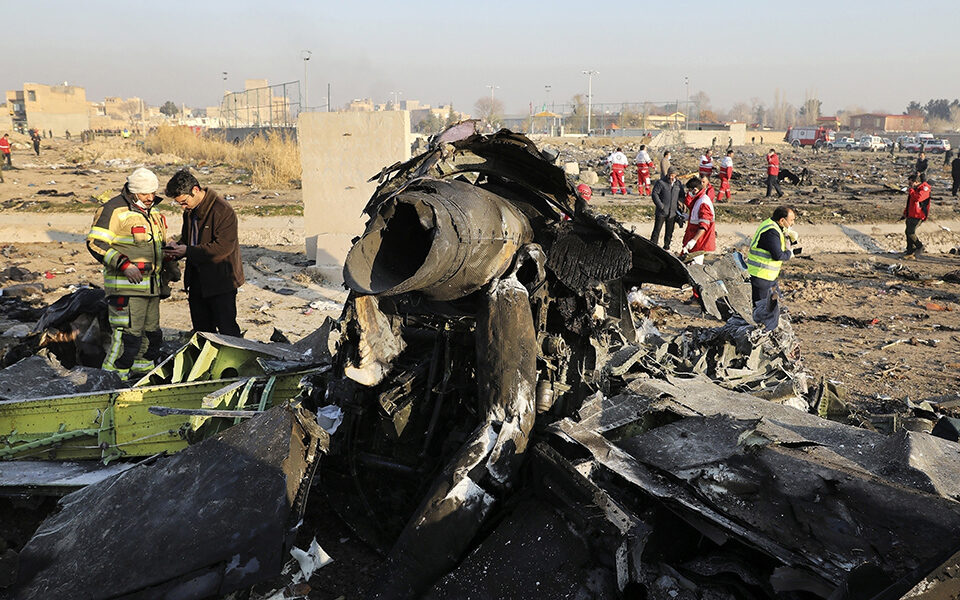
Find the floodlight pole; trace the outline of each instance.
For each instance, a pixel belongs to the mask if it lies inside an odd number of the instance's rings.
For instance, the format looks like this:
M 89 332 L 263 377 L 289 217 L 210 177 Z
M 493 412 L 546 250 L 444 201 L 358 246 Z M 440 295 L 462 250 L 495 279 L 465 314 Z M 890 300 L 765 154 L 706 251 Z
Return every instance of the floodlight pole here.
M 594 70 L 586 70 L 581 72 L 588 76 L 588 113 L 587 134 L 589 137 L 592 123 L 592 77 L 599 74 L 599 72 Z

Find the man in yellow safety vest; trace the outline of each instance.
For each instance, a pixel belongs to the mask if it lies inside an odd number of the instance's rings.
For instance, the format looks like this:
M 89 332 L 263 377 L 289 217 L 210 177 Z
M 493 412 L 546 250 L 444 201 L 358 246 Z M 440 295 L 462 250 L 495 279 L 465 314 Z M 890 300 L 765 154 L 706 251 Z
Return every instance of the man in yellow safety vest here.
M 764 220 L 760 225 L 753 236 L 747 258 L 747 269 L 751 280 L 753 307 L 753 318 L 758 325 L 763 325 L 769 330 L 775 330 L 779 323 L 780 307 L 779 301 L 780 292 L 777 280 L 780 273 L 782 262 L 800 254 L 802 249 L 798 246 L 799 236 L 791 229 L 797 216 L 792 208 L 780 206 L 775 210 L 771 218 Z

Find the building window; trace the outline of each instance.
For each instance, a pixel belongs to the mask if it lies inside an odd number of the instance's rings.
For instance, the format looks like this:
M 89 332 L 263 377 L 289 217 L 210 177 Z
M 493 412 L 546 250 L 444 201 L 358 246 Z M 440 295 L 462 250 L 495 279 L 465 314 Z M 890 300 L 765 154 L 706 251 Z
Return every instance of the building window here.
M 28 101 L 36 101 L 36 92 L 32 90 L 28 90 L 27 93 Z

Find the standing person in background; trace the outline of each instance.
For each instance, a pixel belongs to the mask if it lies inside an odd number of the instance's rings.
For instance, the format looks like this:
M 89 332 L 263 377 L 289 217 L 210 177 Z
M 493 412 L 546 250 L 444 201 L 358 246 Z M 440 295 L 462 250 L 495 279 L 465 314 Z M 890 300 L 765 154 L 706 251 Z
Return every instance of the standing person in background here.
M 643 196 L 651 194 L 651 183 L 650 174 L 653 167 L 653 162 L 648 153 L 645 145 L 641 145 L 635 159 L 635 163 L 637 168 L 638 180 L 638 195 Z
M 653 186 L 652 197 L 655 207 L 655 222 L 650 240 L 657 245 L 661 227 L 664 231 L 663 249 L 669 250 L 681 199 L 684 193 L 682 184 L 676 177 L 675 169 L 671 166 Z
M 683 240 L 683 247 L 680 254 L 681 258 L 688 254 L 699 253 L 692 261 L 701 265 L 703 261 L 703 253 L 716 251 L 715 215 L 712 201 L 708 195 L 701 178 L 695 177 L 688 180 L 687 187 L 690 193 L 689 202 L 691 203 L 687 226 Z
M 236 296 L 238 288 L 245 282 L 238 239 L 238 220 L 233 208 L 214 191 L 208 188 L 201 188 L 197 180 L 187 169 L 176 172 L 166 185 L 165 193 L 183 208 L 183 222 L 180 240 L 163 249 L 167 257 L 175 260 L 186 257 L 184 281 L 194 331 L 210 332 L 240 337 L 241 333 L 237 320 Z
M 928 168 L 928 159 L 927 159 L 924 151 L 920 151 L 917 160 L 915 164 L 915 174 L 920 175 L 925 175 L 925 173 Z
M 717 201 L 730 200 L 731 196 L 730 187 L 730 181 L 732 177 L 733 169 L 733 158 L 734 150 L 728 149 L 725 156 L 721 159 L 719 171 L 720 181 L 720 187 Z M 724 195 L 726 196 L 724 200 Z
M 778 197 L 782 197 L 783 193 L 780 187 L 778 176 L 779 174 L 779 158 L 774 148 L 771 148 L 767 155 L 767 180 L 766 197 L 770 197 L 773 189 L 776 189 Z
M 662 157 L 660 161 L 660 174 L 661 178 L 667 173 L 671 166 L 671 154 L 670 150 L 665 150 Z
M 39 156 L 40 152 L 40 147 L 41 139 L 40 134 L 37 129 L 33 129 L 30 136 L 32 143 L 36 156 Z
M 951 167 L 952 183 L 951 194 L 953 197 L 957 197 L 960 190 L 960 154 L 951 161 Z
M 627 158 L 619 146 L 615 151 L 608 156 L 606 160 L 611 166 L 611 194 L 614 196 L 619 188 L 621 194 L 626 195 L 626 189 L 624 181 L 624 172 L 629 163 Z
M 943 166 L 947 166 L 951 165 L 954 156 L 954 152 L 953 147 L 944 153 L 944 157 Z
M 7 132 L 5 133 L 0 138 L 0 155 L 2 155 L 2 158 L 6 163 L 8 167 L 12 167 L 11 156 L 11 147 Z
M 931 188 L 923 174 L 914 174 L 909 179 L 910 185 L 908 189 L 907 203 L 901 218 L 906 220 L 905 236 L 907 246 L 903 258 L 908 259 L 914 259 L 923 251 L 923 246 L 916 234 L 916 230 L 920 223 L 926 220 L 929 216 Z
M 699 167 L 699 173 L 701 177 L 705 176 L 708 178 L 712 175 L 714 166 L 712 154 L 712 150 L 708 149 L 700 158 Z

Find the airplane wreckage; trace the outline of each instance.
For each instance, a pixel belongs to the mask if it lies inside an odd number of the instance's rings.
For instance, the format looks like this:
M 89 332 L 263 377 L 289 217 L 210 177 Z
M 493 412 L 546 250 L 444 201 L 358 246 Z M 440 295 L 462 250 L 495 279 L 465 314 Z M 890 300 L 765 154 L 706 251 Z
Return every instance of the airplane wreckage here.
M 370 220 L 346 259 L 344 278 L 351 292 L 342 314 L 293 346 L 200 334 L 130 388 L 0 401 L 0 491 L 5 494 L 68 494 L 19 551 L 5 550 L 17 565 L 0 593 L 12 598 L 206 598 L 232 593 L 279 575 L 311 494 L 322 494 L 343 521 L 385 557 L 370 589 L 356 591 L 366 598 L 700 598 L 883 599 L 959 592 L 954 577 L 960 567 L 960 445 L 942 437 L 906 431 L 885 434 L 828 420 L 838 408 L 828 384 L 809 385 L 787 317 L 776 331 L 766 332 L 751 323 L 749 281 L 735 254 L 690 267 L 615 221 L 592 212 L 550 154 L 509 130 L 481 136 L 468 121 L 435 136 L 425 154 L 384 169 L 365 211 Z M 705 310 L 726 322 L 713 329 L 691 328 L 666 339 L 648 324 L 628 291 L 643 284 L 693 287 Z

